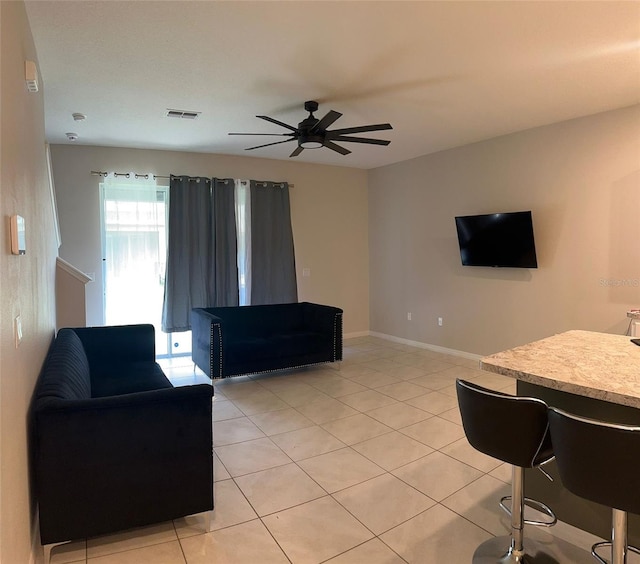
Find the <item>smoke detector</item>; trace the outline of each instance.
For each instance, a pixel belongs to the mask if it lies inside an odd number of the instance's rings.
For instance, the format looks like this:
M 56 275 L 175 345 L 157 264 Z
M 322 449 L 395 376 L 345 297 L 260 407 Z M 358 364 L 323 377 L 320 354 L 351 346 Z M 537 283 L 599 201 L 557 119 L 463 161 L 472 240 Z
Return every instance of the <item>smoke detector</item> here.
M 77 133 L 71 132 L 67 132 L 66 135 L 69 141 L 76 141 L 78 138 L 79 137 Z
M 86 115 L 78 112 L 72 114 L 74 121 L 82 121 L 86 119 Z

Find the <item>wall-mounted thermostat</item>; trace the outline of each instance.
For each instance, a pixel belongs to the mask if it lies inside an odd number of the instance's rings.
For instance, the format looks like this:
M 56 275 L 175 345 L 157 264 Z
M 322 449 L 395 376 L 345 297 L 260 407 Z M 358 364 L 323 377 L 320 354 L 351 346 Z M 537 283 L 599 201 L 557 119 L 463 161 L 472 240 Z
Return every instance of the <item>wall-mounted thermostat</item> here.
M 26 254 L 26 244 L 25 223 L 24 218 L 18 215 L 13 215 L 10 220 L 11 242 L 11 253 L 17 255 L 22 255 Z

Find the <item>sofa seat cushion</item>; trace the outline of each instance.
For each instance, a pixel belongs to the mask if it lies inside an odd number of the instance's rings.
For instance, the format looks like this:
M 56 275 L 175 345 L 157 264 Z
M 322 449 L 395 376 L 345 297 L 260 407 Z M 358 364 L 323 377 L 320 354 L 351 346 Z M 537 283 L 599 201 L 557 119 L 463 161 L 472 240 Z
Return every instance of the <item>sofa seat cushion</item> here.
M 93 367 L 91 373 L 91 389 L 93 398 L 127 394 L 165 388 L 172 388 L 172 385 L 156 362 L 134 362 L 125 364 L 111 364 Z
M 246 337 L 231 341 L 228 345 L 225 352 L 227 362 L 243 364 L 255 360 L 285 357 L 294 357 L 322 351 L 332 344 L 331 338 L 325 334 L 311 331 L 300 331 L 293 333 L 273 334 L 263 337 Z

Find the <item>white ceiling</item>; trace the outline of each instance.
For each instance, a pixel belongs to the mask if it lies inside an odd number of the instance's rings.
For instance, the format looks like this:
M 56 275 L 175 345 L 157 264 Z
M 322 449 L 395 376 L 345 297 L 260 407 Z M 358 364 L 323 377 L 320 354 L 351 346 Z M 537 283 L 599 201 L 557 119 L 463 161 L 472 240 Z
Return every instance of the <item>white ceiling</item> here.
M 390 122 L 394 130 L 363 135 L 392 140 L 388 147 L 344 143 L 353 153 L 344 157 L 325 148 L 304 151 L 296 161 L 371 168 L 528 128 L 639 103 L 640 99 L 640 2 L 596 2 L 258 1 L 80 1 L 26 1 L 28 14 L 37 49 L 45 99 L 46 136 L 50 143 L 68 143 L 65 132 L 77 132 L 79 144 L 162 149 L 286 159 L 296 145 L 291 143 L 248 152 L 243 149 L 280 138 L 227 136 L 228 132 L 286 133 L 285 129 L 254 117 L 260 113 L 296 126 L 308 114 L 302 109 L 305 99 L 321 103 L 316 118 L 333 109 L 344 114 L 331 128 Z M 203 112 L 197 121 L 165 118 L 167 108 Z M 74 122 L 72 112 L 86 113 L 86 121 Z

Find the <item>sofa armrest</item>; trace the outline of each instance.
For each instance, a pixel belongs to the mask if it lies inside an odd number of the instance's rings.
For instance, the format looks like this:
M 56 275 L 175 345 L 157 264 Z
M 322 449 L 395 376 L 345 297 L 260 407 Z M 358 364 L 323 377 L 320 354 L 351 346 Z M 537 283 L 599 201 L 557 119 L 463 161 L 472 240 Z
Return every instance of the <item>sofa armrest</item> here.
M 321 328 L 325 330 L 333 329 L 336 317 L 343 314 L 343 310 L 336 307 L 308 302 L 302 302 L 301 305 L 303 308 L 304 322 L 307 327 L 314 327 Z
M 342 326 L 342 322 L 343 310 L 336 307 L 306 302 L 302 302 L 304 314 L 304 320 L 306 327 L 332 334 L 334 343 L 334 361 L 342 360 L 343 333 Z
M 213 507 L 212 413 L 212 386 L 203 384 L 93 399 L 73 400 L 50 400 L 35 406 L 35 456 L 36 484 L 40 513 L 41 537 L 43 544 L 86 537 L 171 519 L 208 510 Z
M 203 308 L 194 308 L 191 315 L 192 337 L 192 361 L 212 379 L 222 377 L 223 373 L 222 336 L 223 319 L 207 311 Z
M 90 367 L 107 364 L 155 361 L 155 330 L 152 324 L 139 324 L 137 325 L 111 326 L 73 328 L 74 332 L 78 335 L 83 345 Z

